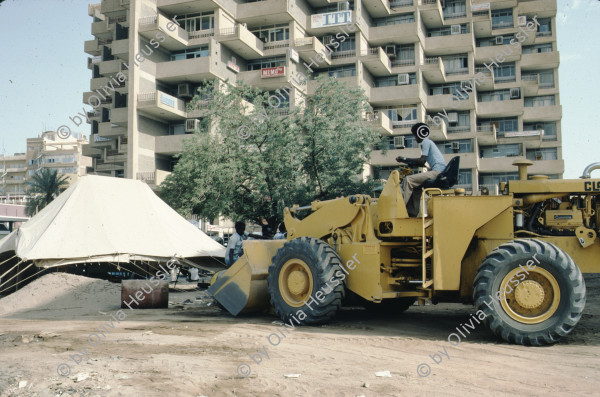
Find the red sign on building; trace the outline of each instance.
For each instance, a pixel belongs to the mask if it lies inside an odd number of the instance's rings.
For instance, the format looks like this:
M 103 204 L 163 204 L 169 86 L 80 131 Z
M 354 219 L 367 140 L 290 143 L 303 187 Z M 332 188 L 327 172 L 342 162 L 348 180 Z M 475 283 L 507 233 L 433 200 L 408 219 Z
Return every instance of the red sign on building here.
M 274 67 L 261 69 L 261 78 L 267 78 L 274 77 L 285 76 L 285 66 L 281 66 L 277 67 Z

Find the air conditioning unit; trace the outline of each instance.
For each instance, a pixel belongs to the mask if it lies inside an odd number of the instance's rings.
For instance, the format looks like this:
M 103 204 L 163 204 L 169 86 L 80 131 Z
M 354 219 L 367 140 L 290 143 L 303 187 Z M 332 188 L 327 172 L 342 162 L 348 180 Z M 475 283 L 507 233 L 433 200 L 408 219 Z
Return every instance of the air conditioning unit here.
M 461 25 L 451 25 L 451 33 L 452 35 L 461 34 Z
M 404 149 L 405 147 L 405 137 L 403 136 L 395 136 L 394 139 L 394 148 L 397 149 Z
M 527 17 L 525 16 L 518 16 L 518 26 L 525 26 L 527 22 Z
M 185 128 L 185 132 L 193 132 L 197 129 L 198 129 L 200 124 L 200 120 L 196 119 L 186 119 Z
M 192 93 L 192 88 L 190 84 L 188 83 L 184 83 L 186 84 L 179 84 L 178 87 L 177 92 L 178 92 L 177 96 L 180 98 L 190 98 L 193 96 Z
M 456 153 L 460 150 L 460 143 L 458 142 L 451 142 L 451 148 L 455 154 Z
M 398 74 L 398 85 L 405 85 L 409 84 L 410 80 L 409 74 L 405 74 Z
M 510 98 L 513 99 L 518 99 L 521 97 L 520 92 L 520 88 L 516 87 L 517 88 L 511 88 L 510 91 Z
M 389 58 L 394 58 L 396 57 L 396 45 L 386 45 L 385 47 L 385 51 Z
M 447 115 L 448 121 L 449 123 L 454 124 L 458 123 L 458 113 L 456 112 L 449 112 Z
M 495 44 L 497 45 L 501 45 L 504 43 L 504 39 L 503 36 L 496 36 L 495 39 Z
M 338 11 L 345 11 L 350 10 L 350 5 L 348 1 L 343 1 L 345 2 L 339 2 L 338 5 Z

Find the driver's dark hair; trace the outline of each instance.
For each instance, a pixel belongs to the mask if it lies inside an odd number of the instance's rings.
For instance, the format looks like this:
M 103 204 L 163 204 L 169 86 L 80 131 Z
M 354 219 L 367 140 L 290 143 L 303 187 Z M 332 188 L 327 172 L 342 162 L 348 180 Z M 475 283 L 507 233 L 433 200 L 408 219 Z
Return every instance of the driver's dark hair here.
M 422 122 L 419 122 L 415 124 L 411 127 L 411 133 L 415 136 L 417 136 L 417 131 L 419 127 L 423 126 L 427 126 L 427 124 Z
M 235 221 L 235 227 L 236 231 L 243 229 L 245 229 L 245 223 L 241 221 L 237 221 L 236 223 Z

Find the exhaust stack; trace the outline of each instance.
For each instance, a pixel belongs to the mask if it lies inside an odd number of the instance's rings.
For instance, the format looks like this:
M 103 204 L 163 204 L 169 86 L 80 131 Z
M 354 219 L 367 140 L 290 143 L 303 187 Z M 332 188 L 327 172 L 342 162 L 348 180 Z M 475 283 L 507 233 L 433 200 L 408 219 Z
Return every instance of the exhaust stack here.
M 588 179 L 591 178 L 591 173 L 593 170 L 600 169 L 600 162 L 596 162 L 590 164 L 584 169 L 583 174 L 580 178 L 584 179 Z

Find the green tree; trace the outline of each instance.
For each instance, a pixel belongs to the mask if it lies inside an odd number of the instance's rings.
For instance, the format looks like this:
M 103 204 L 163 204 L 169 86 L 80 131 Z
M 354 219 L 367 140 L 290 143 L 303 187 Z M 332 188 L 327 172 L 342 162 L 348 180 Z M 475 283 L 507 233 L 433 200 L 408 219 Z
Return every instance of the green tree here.
M 305 106 L 288 110 L 284 90 L 276 98 L 271 94 L 241 83 L 237 86 L 215 87 L 214 83 L 208 83 L 200 90 L 189 108 L 200 106 L 205 112 L 202 127 L 184 142 L 184 147 L 174 171 L 161 185 L 161 197 L 183 215 L 195 214 L 212 220 L 220 214 L 233 219 L 259 221 L 263 218 L 275 217 L 281 221 L 283 207 L 351 193 L 364 193 L 371 190 L 373 183 L 364 183 L 357 177 L 368 158 L 373 145 L 381 139 L 363 119 L 363 112 L 369 110 L 367 99 L 362 90 L 348 87 L 336 79 L 318 78 L 315 94 L 307 98 Z
M 29 187 L 26 193 L 29 197 L 26 207 L 26 213 L 29 217 L 34 215 L 45 207 L 67 188 L 69 184 L 67 176 L 59 176 L 56 170 L 52 170 L 45 168 L 39 173 L 34 174 L 28 183 Z

